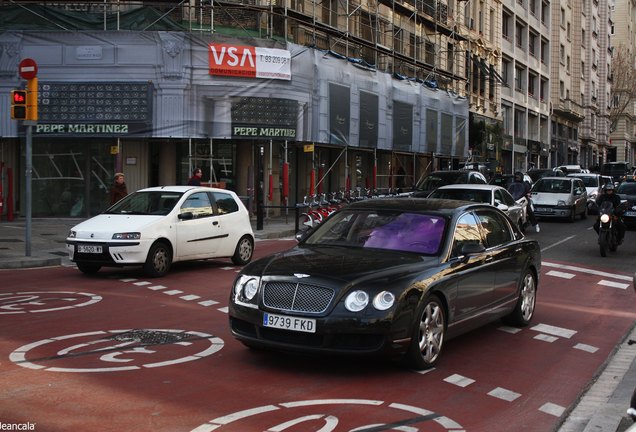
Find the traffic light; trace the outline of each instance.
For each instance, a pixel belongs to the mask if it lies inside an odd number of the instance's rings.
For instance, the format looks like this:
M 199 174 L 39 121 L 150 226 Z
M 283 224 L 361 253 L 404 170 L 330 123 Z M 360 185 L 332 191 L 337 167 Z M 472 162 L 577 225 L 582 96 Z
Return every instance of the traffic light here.
M 38 121 L 38 78 L 37 77 L 27 80 L 27 105 L 26 120 Z
M 11 93 L 11 118 L 18 120 L 27 120 L 38 121 L 38 81 L 36 77 L 31 79 L 27 80 L 27 90 L 13 90 Z
M 11 93 L 11 118 L 18 120 L 27 120 L 27 90 L 13 90 Z

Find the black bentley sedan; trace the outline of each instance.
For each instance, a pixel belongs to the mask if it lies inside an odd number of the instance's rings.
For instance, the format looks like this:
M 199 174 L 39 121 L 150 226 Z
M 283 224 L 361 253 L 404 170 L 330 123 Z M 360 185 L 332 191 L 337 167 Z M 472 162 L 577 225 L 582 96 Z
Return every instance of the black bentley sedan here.
M 511 325 L 526 326 L 533 317 L 541 263 L 540 247 L 537 241 L 525 237 L 503 212 L 492 206 L 455 200 L 403 198 L 398 199 L 370 199 L 353 203 L 335 213 L 319 226 L 304 235 L 295 248 L 252 262 L 243 268 L 234 282 L 229 305 L 229 320 L 233 336 L 249 347 L 313 353 L 346 354 L 389 354 L 404 361 L 410 368 L 423 369 L 434 367 L 448 339 L 501 318 Z

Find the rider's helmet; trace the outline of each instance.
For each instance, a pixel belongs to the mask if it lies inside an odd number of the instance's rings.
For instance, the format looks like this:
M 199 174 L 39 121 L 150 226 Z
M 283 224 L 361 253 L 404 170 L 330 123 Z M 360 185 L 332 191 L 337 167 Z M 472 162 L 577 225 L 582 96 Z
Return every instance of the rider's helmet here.
M 521 171 L 517 171 L 514 173 L 514 177 L 515 181 L 523 181 L 524 176 L 522 172 Z
M 604 191 L 607 192 L 611 191 L 614 192 L 615 188 L 613 183 L 606 183 L 604 187 Z

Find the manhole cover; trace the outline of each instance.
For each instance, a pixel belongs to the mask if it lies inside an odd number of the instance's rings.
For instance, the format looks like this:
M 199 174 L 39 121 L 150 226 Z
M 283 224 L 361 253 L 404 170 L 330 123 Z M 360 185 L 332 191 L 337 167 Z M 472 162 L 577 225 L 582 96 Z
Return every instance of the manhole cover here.
M 192 337 L 192 335 L 185 333 L 166 332 L 153 330 L 132 330 L 127 332 L 121 333 L 104 339 L 108 339 L 123 342 L 131 342 L 140 343 L 144 345 L 156 345 L 176 343 Z

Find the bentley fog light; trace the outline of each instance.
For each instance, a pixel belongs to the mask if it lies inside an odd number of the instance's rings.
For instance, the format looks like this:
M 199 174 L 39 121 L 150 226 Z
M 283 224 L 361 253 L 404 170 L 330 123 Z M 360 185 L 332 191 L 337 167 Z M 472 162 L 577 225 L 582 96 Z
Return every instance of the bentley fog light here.
M 357 312 L 362 310 L 368 305 L 369 301 L 369 297 L 367 293 L 360 290 L 358 290 L 351 293 L 346 297 L 345 301 L 345 305 L 346 309 L 352 312 Z
M 373 301 L 373 305 L 376 309 L 381 311 L 386 310 L 392 307 L 395 301 L 395 296 L 391 292 L 383 291 L 376 295 Z

